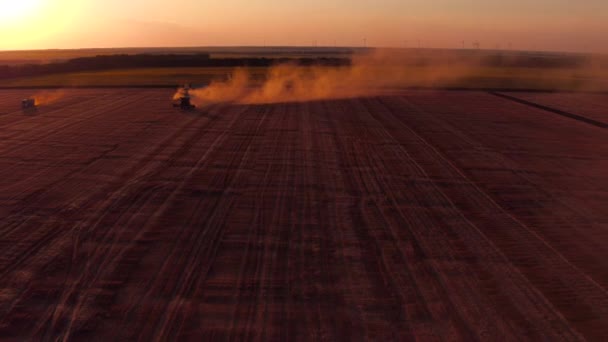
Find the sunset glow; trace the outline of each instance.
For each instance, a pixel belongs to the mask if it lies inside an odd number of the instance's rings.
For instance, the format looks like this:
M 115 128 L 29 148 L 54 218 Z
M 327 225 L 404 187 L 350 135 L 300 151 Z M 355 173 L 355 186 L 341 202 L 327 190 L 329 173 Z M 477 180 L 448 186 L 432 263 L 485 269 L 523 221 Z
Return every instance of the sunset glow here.
M 18 1 L 10 0 L 0 0 L 0 23 L 4 26 L 12 25 L 16 24 L 25 20 L 29 20 L 32 16 L 34 14 L 40 10 L 41 0 L 22 0 Z
M 0 342 L 9 341 L 460 341 L 608 341 L 608 0 L 0 0 Z
M 448 0 L 429 1 L 417 0 L 400 1 L 394 0 L 372 1 L 299 1 L 287 2 L 275 0 L 246 1 L 236 0 L 219 2 L 187 0 L 177 3 L 168 0 L 146 1 L 93 0 L 87 1 L 65 0 L 1 0 L 0 5 L 0 50 L 23 49 L 156 46 L 363 46 L 421 47 L 455 48 L 470 47 L 478 40 L 483 48 L 503 48 L 571 51 L 608 52 L 604 37 L 608 32 L 608 20 L 604 19 L 608 11 L 608 3 L 601 0 L 588 0 L 581 3 L 563 0 L 514 1 Z

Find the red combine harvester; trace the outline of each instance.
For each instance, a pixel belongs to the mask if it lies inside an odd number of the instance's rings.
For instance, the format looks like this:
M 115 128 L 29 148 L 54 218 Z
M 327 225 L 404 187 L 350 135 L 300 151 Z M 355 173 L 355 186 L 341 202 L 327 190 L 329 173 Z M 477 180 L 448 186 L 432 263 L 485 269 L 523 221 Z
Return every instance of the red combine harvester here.
M 178 98 L 176 100 L 173 105 L 175 107 L 181 108 L 183 110 L 190 110 L 196 108 L 196 106 L 191 103 L 191 98 L 189 93 L 190 89 L 190 85 L 186 85 L 180 90 L 180 94 Z

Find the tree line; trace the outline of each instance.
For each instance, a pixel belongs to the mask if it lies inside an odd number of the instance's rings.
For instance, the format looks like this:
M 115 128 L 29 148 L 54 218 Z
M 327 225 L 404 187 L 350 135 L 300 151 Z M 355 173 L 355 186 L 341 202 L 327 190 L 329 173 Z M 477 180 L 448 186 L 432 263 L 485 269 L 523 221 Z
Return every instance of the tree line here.
M 152 68 L 204 67 L 267 67 L 278 64 L 289 63 L 305 66 L 319 65 L 324 66 L 348 66 L 351 62 L 349 58 L 316 57 L 292 58 L 211 58 L 209 54 L 139 54 L 133 55 L 121 54 L 119 55 L 101 55 L 93 57 L 84 57 L 71 59 L 66 61 L 44 64 L 6 65 L 0 65 L 0 79 L 34 76 L 87 71 L 99 71 L 117 69 Z

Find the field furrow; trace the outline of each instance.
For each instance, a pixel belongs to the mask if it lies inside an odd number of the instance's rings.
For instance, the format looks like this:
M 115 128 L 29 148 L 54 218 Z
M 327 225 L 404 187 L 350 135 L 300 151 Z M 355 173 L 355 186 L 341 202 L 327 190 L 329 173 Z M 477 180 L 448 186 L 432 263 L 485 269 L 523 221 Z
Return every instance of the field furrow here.
M 599 340 L 608 335 L 608 214 L 608 131 L 516 101 L 476 91 L 403 91 L 382 96 L 258 105 L 214 104 L 186 112 L 170 107 L 170 89 L 74 89 L 43 93 L 54 100 L 32 111 L 21 111 L 18 101 L 34 93 L 26 90 L 0 90 L 0 339 L 17 340 L 97 339 L 102 340 L 462 340 Z M 515 94 L 525 100 L 602 121 L 606 100 L 601 94 Z

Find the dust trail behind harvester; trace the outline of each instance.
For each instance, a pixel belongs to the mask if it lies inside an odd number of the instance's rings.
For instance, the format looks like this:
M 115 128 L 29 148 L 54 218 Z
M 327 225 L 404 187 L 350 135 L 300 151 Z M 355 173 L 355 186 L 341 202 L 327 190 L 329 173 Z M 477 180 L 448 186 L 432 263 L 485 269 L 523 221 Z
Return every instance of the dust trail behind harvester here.
M 263 82 L 256 81 L 250 71 L 244 68 L 236 69 L 228 80 L 222 81 L 213 81 L 208 87 L 190 90 L 193 103 L 199 105 L 214 103 L 260 104 L 265 103 L 292 102 L 300 102 L 316 100 L 347 98 L 375 95 L 388 88 L 406 86 L 434 86 L 447 80 L 456 79 L 467 73 L 468 66 L 459 66 L 454 64 L 434 65 L 432 70 L 413 72 L 399 64 L 399 56 L 395 56 L 394 52 L 387 53 L 380 49 L 369 54 L 355 56 L 350 66 L 333 67 L 321 66 L 312 66 L 308 67 L 291 64 L 284 64 L 270 67 Z M 179 97 L 180 89 L 175 96 Z
M 378 49 L 368 53 L 354 56 L 350 66 L 337 67 L 315 66 L 307 67 L 290 64 L 277 65 L 269 69 L 263 82 L 256 80 L 248 69 L 236 69 L 227 81 L 215 81 L 205 88 L 191 90 L 192 102 L 198 106 L 213 103 L 257 104 L 285 102 L 300 102 L 316 100 L 348 98 L 378 95 L 388 90 L 409 87 L 434 88 L 486 88 L 490 89 L 505 88 L 526 88 L 563 86 L 567 90 L 596 90 L 597 86 L 604 87 L 606 83 L 592 83 L 581 79 L 580 74 L 597 75 L 596 71 L 590 69 L 587 63 L 580 66 L 569 66 L 565 68 L 527 65 L 532 59 L 524 55 L 512 54 L 486 54 L 473 51 L 456 53 L 444 52 L 430 52 L 426 53 Z M 521 67 L 522 59 L 526 61 Z M 556 80 L 564 84 L 556 84 Z
M 56 90 L 54 91 L 42 91 L 32 96 L 34 98 L 36 107 L 37 106 L 53 104 L 65 96 L 65 91 L 63 90 Z

